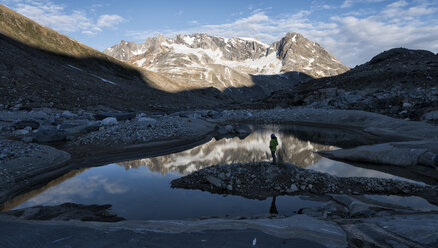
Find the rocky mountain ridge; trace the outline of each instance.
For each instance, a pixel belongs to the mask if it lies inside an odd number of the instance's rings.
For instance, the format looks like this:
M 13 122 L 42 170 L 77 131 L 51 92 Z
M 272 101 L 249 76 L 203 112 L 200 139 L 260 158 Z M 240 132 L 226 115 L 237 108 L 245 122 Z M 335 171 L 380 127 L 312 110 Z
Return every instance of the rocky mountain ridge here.
M 207 34 L 178 35 L 174 38 L 167 38 L 162 35 L 152 38 L 148 38 L 145 42 L 140 44 L 125 41 L 104 50 L 105 53 L 121 60 L 129 62 L 143 68 L 159 73 L 176 81 L 185 89 L 190 88 L 197 88 L 214 87 L 222 91 L 228 88 L 249 87 L 254 86 L 254 77 L 262 75 L 281 75 L 287 72 L 303 73 L 315 78 L 337 75 L 349 69 L 318 44 L 309 40 L 297 33 L 289 33 L 279 41 L 271 44 L 266 44 L 256 39 L 248 38 L 226 38 L 211 36 Z M 287 75 L 283 75 L 283 79 L 295 82 L 298 80 L 291 78 Z
M 343 109 L 353 109 L 379 113 L 398 118 L 418 120 L 422 119 L 434 122 L 438 121 L 438 55 L 426 50 L 414 50 L 403 48 L 395 48 L 378 54 L 366 63 L 358 66 L 345 73 L 336 76 L 312 80 L 287 90 L 282 90 L 275 92 L 263 102 L 263 106 L 304 106 L 302 105 L 318 108 Z

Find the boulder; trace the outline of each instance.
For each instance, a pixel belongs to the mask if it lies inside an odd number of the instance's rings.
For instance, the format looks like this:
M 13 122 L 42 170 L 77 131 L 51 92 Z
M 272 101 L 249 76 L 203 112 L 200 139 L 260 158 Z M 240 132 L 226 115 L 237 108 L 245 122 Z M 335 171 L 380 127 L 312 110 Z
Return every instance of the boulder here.
M 77 115 L 69 111 L 65 111 L 60 115 L 63 117 L 68 119 L 72 119 L 77 117 Z
M 89 132 L 96 131 L 99 129 L 99 123 L 96 121 L 80 120 L 74 122 L 66 123 L 59 125 L 59 130 L 63 131 L 67 135 L 71 135 L 84 134 Z
M 227 125 L 226 124 L 225 129 L 228 133 L 234 133 L 234 127 L 231 125 Z
M 101 122 L 102 125 L 117 125 L 118 123 L 117 119 L 114 117 L 108 117 L 104 119 Z
M 434 110 L 434 111 L 427 112 L 427 113 L 423 115 L 421 119 L 426 121 L 427 122 L 434 123 L 438 123 L 438 110 Z
M 96 120 L 103 120 L 109 117 L 113 117 L 117 119 L 117 121 L 122 121 L 134 119 L 136 116 L 137 115 L 133 112 L 106 112 L 98 114 L 97 114 L 94 116 Z
M 17 135 L 23 136 L 29 134 L 29 131 L 26 129 L 19 129 L 21 130 L 16 130 L 15 133 Z
M 251 130 L 249 126 L 244 124 L 239 124 L 235 129 L 236 132 L 240 135 L 249 135 L 251 132 Z
M 219 188 L 222 187 L 223 182 L 219 178 L 211 176 L 207 176 L 206 179 L 211 185 L 215 185 L 214 186 Z
M 158 123 L 156 122 L 158 121 L 152 118 L 146 117 L 142 117 L 138 119 L 138 121 L 144 123 L 142 124 L 151 125 Z

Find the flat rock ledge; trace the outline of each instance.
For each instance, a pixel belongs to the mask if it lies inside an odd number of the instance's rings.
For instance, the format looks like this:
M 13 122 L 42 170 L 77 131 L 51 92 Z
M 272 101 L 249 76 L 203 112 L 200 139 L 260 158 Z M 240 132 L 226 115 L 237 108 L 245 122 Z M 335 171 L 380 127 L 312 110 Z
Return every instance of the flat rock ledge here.
M 10 140 L 0 140 L 0 204 L 9 199 L 29 189 L 38 184 L 43 183 L 52 178 L 62 175 L 64 171 L 62 170 L 66 163 L 70 160 L 71 156 L 67 153 L 49 146 Z
M 438 140 L 426 140 L 425 141 L 395 142 L 363 146 L 347 149 L 342 149 L 330 151 L 325 151 L 317 152 L 321 155 L 335 160 L 367 163 L 392 165 L 401 167 L 418 166 L 423 166 L 438 169 Z
M 398 180 L 360 177 L 340 177 L 332 176 L 328 174 L 302 168 L 295 165 L 286 163 L 282 164 L 274 165 L 268 162 L 255 162 L 243 164 L 217 165 L 205 168 L 180 178 L 171 181 L 171 188 L 198 189 L 213 193 L 239 195 L 251 199 L 258 199 L 262 200 L 272 196 L 285 195 L 316 194 L 316 195 L 329 194 L 353 194 L 357 195 L 364 194 L 391 195 L 410 196 L 419 196 L 424 198 L 433 204 L 438 205 L 437 192 L 437 187 L 406 182 Z

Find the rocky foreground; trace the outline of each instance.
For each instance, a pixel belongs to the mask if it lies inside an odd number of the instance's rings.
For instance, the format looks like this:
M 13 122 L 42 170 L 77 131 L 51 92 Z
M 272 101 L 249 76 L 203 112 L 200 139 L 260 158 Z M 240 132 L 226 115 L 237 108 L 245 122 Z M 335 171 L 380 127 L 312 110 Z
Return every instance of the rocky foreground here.
M 434 186 L 421 185 L 397 180 L 360 177 L 349 177 L 345 178 L 332 176 L 328 174 L 306 169 L 290 164 L 280 164 L 276 165 L 266 162 L 256 162 L 245 164 L 218 165 L 205 168 L 194 172 L 181 178 L 176 179 L 171 182 L 171 186 L 175 188 L 196 189 L 208 191 L 213 193 L 238 195 L 252 199 L 258 199 L 262 200 L 272 196 L 285 195 L 314 194 L 320 195 L 329 194 L 376 194 L 410 196 L 421 196 L 427 199 L 434 204 L 438 204 L 438 188 Z
M 171 148 L 185 147 L 207 141 L 212 137 L 236 136 L 243 137 L 251 131 L 246 124 L 288 124 L 321 128 L 327 133 L 330 129 L 348 133 L 349 136 L 324 134 L 314 137 L 311 133 L 305 139 L 312 140 L 316 138 L 315 142 L 339 146 L 337 140 L 355 140 L 357 144 L 364 145 L 397 141 L 401 142 L 412 141 L 417 142 L 403 144 L 403 157 L 409 157 L 411 174 L 417 170 L 415 166 L 426 167 L 420 176 L 423 178 L 428 175 L 434 177 L 438 151 L 434 149 L 438 135 L 438 127 L 426 123 L 401 120 L 362 111 L 301 108 L 294 108 L 263 110 L 227 110 L 219 111 L 213 110 L 183 111 L 170 114 L 158 112 L 123 112 L 105 109 L 89 111 L 82 110 L 70 111 L 46 108 L 27 110 L 16 107 L 0 111 L 0 139 L 4 144 L 0 150 L 0 164 L 11 164 L 15 166 L 3 166 L 1 186 L 5 199 L 42 181 L 49 172 L 63 167 L 66 173 L 76 165 L 62 166 L 69 161 L 69 155 L 64 152 L 72 154 L 72 160 L 86 158 L 83 164 L 95 166 L 109 162 L 126 160 L 129 151 L 131 159 L 160 154 L 174 152 Z M 363 152 L 358 156 L 352 157 L 352 152 L 347 152 L 351 157 L 331 156 L 336 159 L 354 161 L 366 162 L 404 165 L 408 160 L 401 161 L 397 155 L 399 146 L 389 144 L 384 150 L 372 149 L 375 155 L 369 156 L 370 152 Z M 25 188 L 15 190 L 11 196 L 8 184 L 13 181 Z M 33 169 L 15 170 L 17 164 L 31 164 Z M 37 152 L 39 148 L 51 150 L 42 157 Z M 65 155 L 65 159 L 56 160 L 57 153 Z M 415 179 L 434 184 L 435 179 L 424 180 Z M 417 149 L 422 142 L 428 145 Z M 343 150 L 338 150 L 332 154 L 341 154 Z M 61 151 L 48 146 L 56 145 Z M 382 151 L 391 155 L 380 156 Z M 57 173 L 50 175 L 52 180 Z M 95 154 L 101 150 L 100 157 Z M 323 140 L 318 140 L 323 136 L 327 137 Z M 31 179 L 38 176 L 38 180 Z
M 210 167 L 174 181 L 172 186 L 200 189 L 216 193 L 241 195 L 246 197 L 258 199 L 281 195 L 316 195 L 328 200 L 328 204 L 319 208 L 300 210 L 299 214 L 291 216 L 280 216 L 251 220 L 206 220 L 170 222 L 147 222 L 125 221 L 104 225 L 95 222 L 86 225 L 76 222 L 54 221 L 69 219 L 104 221 L 121 220 L 106 210 L 107 206 L 98 207 L 66 205 L 53 208 L 36 207 L 25 211 L 0 215 L 0 225 L 9 227 L 12 232 L 0 236 L 0 241 L 13 242 L 14 230 L 38 229 L 41 233 L 28 239 L 48 245 L 47 236 L 64 245 L 81 244 L 81 239 L 70 238 L 91 233 L 110 237 L 115 242 L 123 242 L 128 234 L 142 244 L 144 233 L 157 238 L 157 230 L 166 238 L 183 237 L 193 237 L 190 245 L 195 246 L 199 236 L 190 236 L 195 232 L 203 231 L 202 237 L 211 240 L 213 235 L 228 234 L 226 230 L 246 230 L 251 236 L 256 235 L 258 242 L 278 240 L 278 244 L 303 242 L 302 246 L 315 247 L 435 247 L 438 243 L 436 232 L 436 212 L 426 212 L 363 199 L 364 194 L 397 195 L 401 197 L 421 197 L 437 205 L 436 186 L 431 186 L 384 179 L 358 178 L 339 178 L 289 165 L 274 165 L 258 163 L 241 165 Z M 353 150 L 337 150 L 333 153 L 356 154 L 351 160 L 361 157 L 363 162 L 392 162 L 399 167 L 413 171 L 423 167 L 428 168 L 427 174 L 433 176 L 435 169 L 437 127 L 426 123 L 401 120 L 381 115 L 359 111 L 295 108 L 263 110 L 183 111 L 170 114 L 147 112 L 142 113 L 109 111 L 69 111 L 54 109 L 25 110 L 17 108 L 0 111 L 0 158 L 1 170 L 0 185 L 2 202 L 24 191 L 55 178 L 72 169 L 71 161 L 100 147 L 110 147 L 122 157 L 126 157 L 125 148 L 135 146 L 142 150 L 165 151 L 175 139 L 182 141 L 176 145 L 202 140 L 203 137 L 245 136 L 249 131 L 247 124 L 291 124 L 300 126 L 322 128 L 316 137 L 312 131 L 299 133 L 306 139 L 337 146 L 339 140 L 355 140 L 357 145 L 385 144 L 372 149 L 362 146 L 353 149 L 363 149 L 373 151 L 372 156 L 364 156 Z M 52 219 L 47 222 L 36 221 L 31 224 L 21 219 Z M 87 153 L 66 153 L 84 147 Z M 66 235 L 53 235 L 54 229 L 63 230 Z M 399 152 L 403 152 L 403 160 L 395 159 Z M 96 243 L 94 247 L 104 247 L 107 243 Z M 333 136 L 330 130 L 338 130 L 340 134 Z M 379 157 L 379 151 L 389 155 Z M 378 156 L 380 161 L 370 161 Z M 237 243 L 227 243 L 233 247 Z M 426 182 L 432 185 L 435 180 Z M 56 144 L 58 150 L 51 146 Z M 106 156 L 114 154 L 105 152 Z M 210 236 L 208 230 L 214 231 Z M 10 188 L 12 181 L 15 186 Z

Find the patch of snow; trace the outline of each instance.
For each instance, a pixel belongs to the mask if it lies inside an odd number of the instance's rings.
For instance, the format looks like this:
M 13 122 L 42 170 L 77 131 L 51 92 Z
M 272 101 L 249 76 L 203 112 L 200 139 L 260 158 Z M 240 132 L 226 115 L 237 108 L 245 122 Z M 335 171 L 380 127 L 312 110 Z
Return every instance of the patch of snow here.
M 292 40 L 291 38 L 292 42 L 296 42 L 296 35 L 297 37 L 296 33 L 292 38 Z
M 146 58 L 142 58 L 142 59 L 136 61 L 133 63 L 139 65 L 137 66 L 142 66 L 146 60 Z
M 275 74 L 279 74 L 281 70 L 282 64 L 281 60 L 277 58 L 276 53 L 272 53 L 267 56 L 264 56 L 254 60 L 250 59 L 249 59 L 242 61 L 232 61 L 220 60 L 216 60 L 215 63 L 218 64 L 224 65 L 232 68 L 241 67 L 245 67 L 256 70 L 256 74 L 261 74 L 259 73 L 270 75 Z
M 81 71 L 83 71 L 83 70 L 79 68 L 69 64 L 66 65 L 74 69 Z
M 255 42 L 260 44 L 266 47 L 270 46 L 269 45 L 262 42 L 258 40 L 253 38 L 240 37 L 237 39 L 239 39 L 251 42 Z
M 111 81 L 105 79 L 93 74 L 85 72 L 85 71 L 79 68 L 69 64 L 66 65 L 72 68 L 86 73 L 105 82 L 115 85 L 117 85 L 117 84 Z
M 192 45 L 195 39 L 194 37 L 186 36 L 185 35 L 183 39 L 187 44 Z
M 145 50 L 141 49 L 139 49 L 135 51 L 130 52 L 135 55 L 139 55 L 145 53 Z
M 96 75 L 92 74 L 89 74 L 92 76 L 101 80 L 101 81 L 109 83 L 113 85 L 117 85 L 117 83 L 111 81 L 100 77 Z

